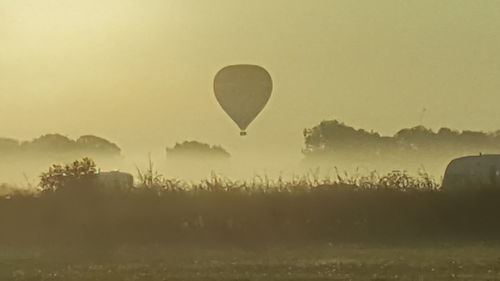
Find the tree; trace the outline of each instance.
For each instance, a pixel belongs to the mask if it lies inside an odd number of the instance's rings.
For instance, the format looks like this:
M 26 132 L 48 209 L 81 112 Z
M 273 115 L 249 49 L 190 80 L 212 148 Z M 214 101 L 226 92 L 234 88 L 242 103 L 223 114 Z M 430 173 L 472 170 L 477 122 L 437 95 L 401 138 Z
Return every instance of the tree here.
M 306 146 L 303 152 L 307 155 L 316 155 L 326 153 L 338 153 L 362 149 L 364 153 L 374 153 L 379 150 L 379 145 L 386 141 L 383 141 L 378 133 L 368 132 L 362 129 L 357 130 L 336 120 L 332 120 L 330 121 L 323 121 L 318 125 L 310 129 L 305 129 L 304 132 L 305 144 Z
M 200 157 L 218 159 L 225 158 L 229 158 L 230 154 L 226 150 L 220 146 L 203 143 L 196 141 L 185 141 L 181 143 L 176 143 L 173 148 L 166 148 L 167 157 Z
M 369 163 L 396 165 L 404 165 L 410 163 L 427 166 L 447 164 L 453 158 L 469 154 L 486 153 L 500 153 L 500 135 L 498 131 L 492 133 L 466 130 L 461 132 L 447 128 L 441 128 L 437 132 L 422 126 L 402 129 L 392 136 L 381 136 L 377 133 L 354 128 L 346 125 L 336 120 L 323 121 L 315 127 L 304 130 L 305 147 L 303 151 L 307 160 L 319 160 L 337 164 L 343 164 L 348 163 L 356 165 Z
M 120 155 L 121 149 L 117 145 L 103 138 L 91 135 L 86 135 L 79 137 L 76 141 L 77 146 L 81 149 L 87 152 L 94 153 L 99 153 L 111 155 Z
M 26 151 L 26 150 L 31 151 L 49 153 L 57 153 L 71 151 L 76 149 L 76 141 L 72 140 L 65 136 L 58 134 L 47 134 L 42 136 L 31 141 L 24 142 L 21 144 L 21 148 Z

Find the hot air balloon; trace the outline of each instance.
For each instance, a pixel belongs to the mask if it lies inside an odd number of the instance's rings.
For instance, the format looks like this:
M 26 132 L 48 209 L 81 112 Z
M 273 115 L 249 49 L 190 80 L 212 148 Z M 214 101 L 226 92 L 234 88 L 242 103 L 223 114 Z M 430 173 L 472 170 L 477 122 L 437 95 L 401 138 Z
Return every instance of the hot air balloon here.
M 233 65 L 222 68 L 216 75 L 214 81 L 214 90 L 216 99 L 222 108 L 237 125 L 241 130 L 240 135 L 245 137 L 247 127 L 256 117 L 262 110 L 270 98 L 273 86 L 271 76 L 264 68 L 254 65 Z

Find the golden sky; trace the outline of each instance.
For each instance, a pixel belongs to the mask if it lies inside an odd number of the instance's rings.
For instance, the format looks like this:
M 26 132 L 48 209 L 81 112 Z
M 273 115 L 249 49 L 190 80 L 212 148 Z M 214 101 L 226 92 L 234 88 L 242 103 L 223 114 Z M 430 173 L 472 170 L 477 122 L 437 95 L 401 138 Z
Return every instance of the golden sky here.
M 294 0 L 84 0 L 0 0 L 0 136 L 28 139 L 49 132 L 58 132 L 74 137 L 84 134 L 96 134 L 115 141 L 127 149 L 151 149 L 187 139 L 195 139 L 222 145 L 232 150 L 266 147 L 285 153 L 301 154 L 303 128 L 312 126 L 324 119 L 338 119 L 356 127 L 392 134 L 401 128 L 418 125 L 422 108 L 427 108 L 424 125 L 434 128 L 445 126 L 460 129 L 500 130 L 500 1 L 426 0 L 406 1 Z M 216 103 L 212 88 L 213 77 L 220 68 L 235 63 L 259 64 L 270 72 L 274 80 L 274 92 L 266 108 L 249 127 L 247 137 L 240 138 L 238 129 Z

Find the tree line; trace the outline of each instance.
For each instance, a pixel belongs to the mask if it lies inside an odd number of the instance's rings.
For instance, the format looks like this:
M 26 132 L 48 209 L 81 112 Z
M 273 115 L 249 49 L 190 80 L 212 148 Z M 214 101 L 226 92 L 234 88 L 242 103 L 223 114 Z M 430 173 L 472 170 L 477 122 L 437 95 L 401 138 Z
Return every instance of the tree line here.
M 49 156 L 54 155 L 59 155 L 72 154 L 114 156 L 118 156 L 121 154 L 121 150 L 119 146 L 101 137 L 90 135 L 85 135 L 74 140 L 59 134 L 46 134 L 29 141 L 21 141 L 9 138 L 0 138 L 0 156 L 4 157 L 13 156 L 28 156 L 32 155 L 36 156 L 45 155 Z
M 441 128 L 437 131 L 421 126 L 402 129 L 392 136 L 383 136 L 376 132 L 353 128 L 337 120 L 322 121 L 317 126 L 303 130 L 305 145 L 303 152 L 307 159 L 347 159 L 359 161 L 378 160 L 396 161 L 405 159 L 417 161 L 447 159 L 467 155 L 483 153 L 500 153 L 500 130 L 493 132 L 486 132 L 466 130 L 460 131 L 447 128 Z
M 500 130 L 493 132 L 486 132 L 466 130 L 461 131 L 444 128 L 434 131 L 423 126 L 402 129 L 392 136 L 383 136 L 376 132 L 353 128 L 337 120 L 326 120 L 311 128 L 304 129 L 303 134 L 305 146 L 302 150 L 306 160 L 338 160 L 354 162 L 358 162 L 378 160 L 399 162 L 404 159 L 418 161 L 428 161 L 430 156 L 434 159 L 447 159 L 464 155 L 483 153 L 500 153 Z M 84 135 L 74 140 L 60 134 L 46 134 L 29 141 L 21 141 L 9 138 L 0 138 L 0 157 L 24 155 L 49 155 L 80 154 L 84 156 L 102 155 L 107 156 L 117 156 L 121 154 L 121 150 L 118 145 L 101 137 L 90 135 Z M 211 145 L 197 141 L 185 141 L 166 148 L 167 157 L 174 159 L 186 157 L 200 157 L 208 159 L 228 159 L 231 155 L 226 149 L 219 145 Z

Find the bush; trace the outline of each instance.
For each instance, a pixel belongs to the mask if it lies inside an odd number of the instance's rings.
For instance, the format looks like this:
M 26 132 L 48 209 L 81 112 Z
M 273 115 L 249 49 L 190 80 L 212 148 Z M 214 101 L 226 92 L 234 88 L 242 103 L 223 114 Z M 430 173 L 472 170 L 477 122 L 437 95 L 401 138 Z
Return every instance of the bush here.
M 95 177 L 98 171 L 96 165 L 92 159 L 88 158 L 84 158 L 81 160 L 77 160 L 70 164 L 63 165 L 57 164 L 52 165 L 47 172 L 42 173 L 40 176 L 40 181 L 39 185 L 43 191 L 54 191 L 60 189 L 75 183 L 92 179 Z

